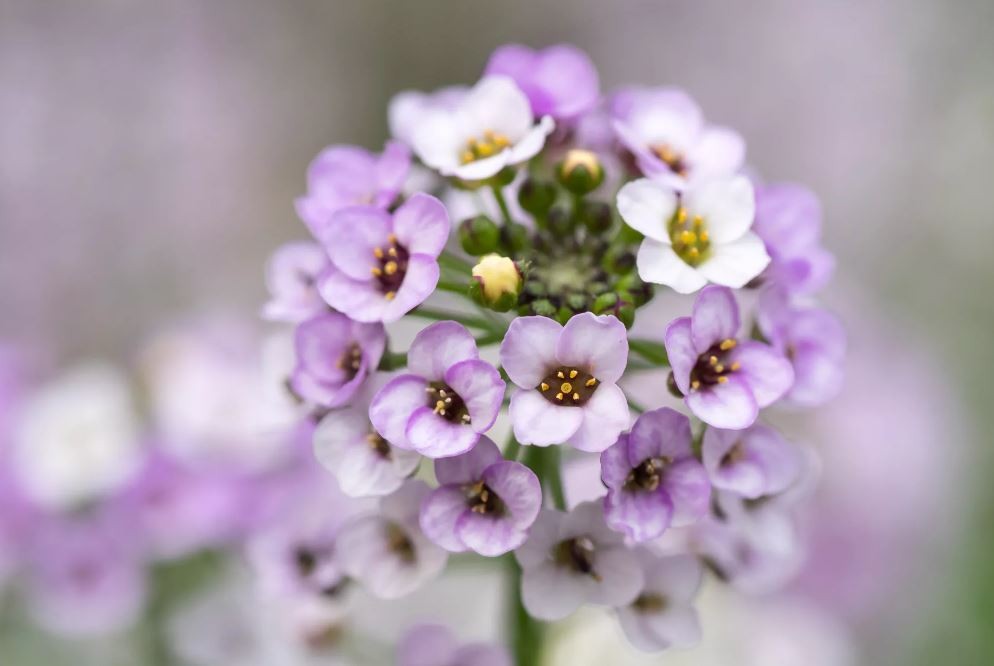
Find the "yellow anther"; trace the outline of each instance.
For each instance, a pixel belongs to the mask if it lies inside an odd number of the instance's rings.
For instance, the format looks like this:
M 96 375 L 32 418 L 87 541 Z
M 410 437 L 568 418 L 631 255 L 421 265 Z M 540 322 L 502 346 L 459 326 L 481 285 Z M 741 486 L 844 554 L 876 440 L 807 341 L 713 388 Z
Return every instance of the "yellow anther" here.
M 697 240 L 697 235 L 693 231 L 685 230 L 680 233 L 680 241 L 685 244 L 688 245 L 694 244 Z
M 396 247 L 389 247 L 388 252 L 389 256 L 393 257 L 397 257 L 398 253 Z
M 398 264 L 394 261 L 389 261 L 384 265 L 384 270 L 387 275 L 392 275 L 396 273 L 398 269 Z M 391 252 L 393 249 L 391 247 Z
M 694 259 L 698 258 L 700 255 L 700 250 L 696 246 L 692 246 L 687 251 L 690 257 Z
M 732 371 L 737 371 L 741 368 L 741 363 L 737 361 L 735 363 L 734 361 L 730 367 L 731 372 Z
M 595 378 L 591 378 L 585 382 L 585 386 L 589 387 L 593 387 L 597 383 L 597 379 Z
M 677 222 L 681 224 L 685 222 L 688 216 L 687 210 L 682 207 L 678 209 L 677 216 Z
M 382 275 L 382 270 L 378 267 L 373 267 L 371 270 L 372 275 L 376 277 L 378 277 Z
M 569 382 L 563 382 L 561 385 L 560 390 L 564 393 L 570 393 L 573 391 L 573 387 L 571 383 Z
M 561 392 L 560 392 L 556 394 L 556 399 L 560 401 L 564 400 L 563 399 L 564 394 Z
M 396 244 L 397 240 L 398 240 L 396 234 L 391 232 L 392 233 L 389 233 L 387 238 L 389 243 L 392 244 Z
M 389 291 L 384 294 L 384 298 L 388 301 L 392 301 L 396 296 L 396 292 L 392 291 Z
M 693 219 L 693 226 L 698 229 L 702 227 L 704 223 L 704 218 L 700 215 L 695 215 Z
M 557 377 L 561 379 L 565 379 L 565 375 L 562 370 L 557 372 Z
M 472 151 L 467 150 L 462 153 L 460 157 L 460 161 L 464 164 L 467 164 L 474 161 L 475 157 Z
M 718 364 L 718 360 L 717 356 L 713 355 L 712 354 L 709 358 L 709 364 L 713 366 L 717 365 Z
M 720 364 L 718 364 L 714 366 L 714 370 L 719 373 L 723 372 L 725 368 L 724 368 L 723 364 L 718 363 Z
M 574 369 L 569 372 L 569 375 L 570 379 L 574 379 L 578 375 L 578 371 Z
M 706 230 L 702 230 L 699 234 L 699 238 L 700 242 L 705 243 L 709 242 L 709 235 L 707 231 Z
M 700 381 L 694 379 L 691 383 L 691 390 L 695 390 L 699 389 L 700 385 Z
M 548 390 L 550 387 L 548 383 L 542 382 L 540 385 L 540 390 L 544 392 Z
M 726 351 L 731 349 L 735 347 L 738 342 L 734 339 L 729 338 L 722 341 L 719 346 L 721 350 Z
M 373 252 L 374 256 L 378 259 L 382 259 L 384 256 L 384 251 L 379 247 L 374 247 Z
M 580 394 L 576 392 L 574 392 L 572 396 L 573 400 L 575 401 L 579 401 L 580 397 Z
M 718 383 L 723 384 L 727 383 L 729 381 L 727 376 L 721 376 L 717 378 Z

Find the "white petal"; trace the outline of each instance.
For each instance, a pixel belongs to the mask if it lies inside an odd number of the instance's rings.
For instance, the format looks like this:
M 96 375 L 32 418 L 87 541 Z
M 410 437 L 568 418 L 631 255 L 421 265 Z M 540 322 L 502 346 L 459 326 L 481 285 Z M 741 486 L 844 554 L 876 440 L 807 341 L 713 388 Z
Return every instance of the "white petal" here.
M 531 569 L 525 570 L 522 577 L 522 602 L 529 614 L 539 619 L 550 621 L 560 620 L 572 614 L 583 602 L 585 595 L 584 579 L 571 573 L 568 569 L 558 566 L 550 561 Z
M 716 244 L 711 246 L 711 256 L 697 267 L 697 271 L 708 280 L 714 283 L 734 288 L 740 288 L 761 273 L 771 260 L 761 239 L 752 232 L 747 232 L 743 237 L 734 242 L 721 245 Z
M 690 214 L 702 216 L 713 244 L 723 244 L 739 239 L 749 230 L 755 217 L 755 196 L 751 182 L 743 175 L 731 179 L 715 180 L 698 185 L 685 192 L 684 201 Z
M 617 203 L 619 214 L 628 225 L 648 238 L 658 241 L 666 245 L 670 244 L 667 226 L 677 209 L 678 204 L 676 191 L 667 185 L 647 179 L 638 179 L 627 184 L 618 192 Z
M 675 252 L 672 247 L 647 238 L 640 247 L 637 257 L 639 276 L 645 281 L 668 286 L 678 293 L 687 294 L 695 292 L 707 284 L 707 279 L 698 270 L 684 262 Z
M 527 160 L 533 157 L 540 152 L 544 145 L 546 138 L 555 128 L 555 123 L 552 118 L 548 116 L 543 116 L 539 123 L 533 126 L 520 141 L 511 148 L 508 160 L 508 164 L 516 164 Z
M 530 104 L 526 96 L 508 76 L 489 76 L 480 80 L 466 96 L 459 108 L 463 131 L 469 133 L 465 138 L 480 136 L 488 130 L 505 135 L 512 144 L 518 143 L 532 129 L 533 119 Z

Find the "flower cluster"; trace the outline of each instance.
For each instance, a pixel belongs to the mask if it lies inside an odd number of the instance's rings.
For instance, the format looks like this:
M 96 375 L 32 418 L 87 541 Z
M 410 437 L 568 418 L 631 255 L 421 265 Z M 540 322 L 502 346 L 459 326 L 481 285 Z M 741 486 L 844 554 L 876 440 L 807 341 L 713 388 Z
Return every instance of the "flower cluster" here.
M 349 497 L 377 499 L 303 549 L 297 570 L 316 582 L 301 588 L 323 596 L 352 580 L 382 599 L 402 597 L 441 573 L 450 553 L 471 552 L 489 559 L 514 552 L 509 572 L 523 608 L 515 610 L 517 662 L 531 664 L 537 649 L 528 622 L 561 620 L 586 602 L 614 608 L 632 644 L 647 651 L 692 645 L 700 633 L 693 605 L 704 572 L 749 590 L 776 584 L 797 558 L 793 507 L 812 473 L 812 457 L 762 418 L 773 406 L 815 407 L 830 399 L 840 387 L 846 334 L 834 316 L 810 303 L 835 266 L 820 241 L 821 214 L 814 195 L 798 185 L 766 185 L 745 172 L 745 141 L 733 130 L 708 123 L 690 96 L 674 88 L 625 88 L 605 95 L 589 57 L 569 45 L 537 50 L 514 45 L 496 50 L 477 84 L 428 93 L 403 92 L 389 105 L 391 139 L 380 155 L 351 145 L 326 148 L 307 171 L 307 192 L 296 206 L 313 239 L 279 248 L 268 267 L 265 318 L 295 326 L 296 362 L 284 384 L 314 420 L 315 455 Z M 562 456 L 598 463 L 601 483 L 569 506 L 563 495 Z M 406 641 L 438 656 L 409 663 L 454 664 L 459 650 L 445 631 L 434 627 Z M 625 382 L 633 373 L 659 371 L 651 410 L 626 395 Z M 669 322 L 652 321 L 648 305 L 665 300 L 688 313 Z M 409 322 L 428 321 L 405 350 L 395 348 Z M 649 337 L 631 335 L 636 320 Z M 509 430 L 505 445 L 491 439 Z

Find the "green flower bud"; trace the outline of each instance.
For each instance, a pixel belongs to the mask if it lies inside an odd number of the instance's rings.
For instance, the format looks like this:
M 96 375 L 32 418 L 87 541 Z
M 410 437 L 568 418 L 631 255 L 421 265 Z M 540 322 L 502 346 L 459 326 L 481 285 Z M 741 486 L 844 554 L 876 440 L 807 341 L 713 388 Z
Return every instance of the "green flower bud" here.
M 582 222 L 592 234 L 601 234 L 607 231 L 611 228 L 613 221 L 612 211 L 610 205 L 604 202 L 596 201 L 588 201 L 583 204 L 580 214 Z
M 575 226 L 575 221 L 568 210 L 561 206 L 555 206 L 548 212 L 548 227 L 551 232 L 557 236 L 567 236 L 573 233 Z
M 604 170 L 596 154 L 590 151 L 579 149 L 573 149 L 568 151 L 565 157 L 557 166 L 556 173 L 558 181 L 571 192 L 579 196 L 585 195 L 597 188 L 604 181 Z
M 501 241 L 504 247 L 512 254 L 517 254 L 521 252 L 529 246 L 528 230 L 524 225 L 517 223 L 510 223 L 500 228 Z
M 531 305 L 531 311 L 536 315 L 552 317 L 556 314 L 556 308 L 547 298 L 534 301 Z
M 522 209 L 536 217 L 537 220 L 544 220 L 557 197 L 556 188 L 552 183 L 542 182 L 528 177 L 522 184 L 518 193 L 518 200 Z
M 499 312 L 505 312 L 517 305 L 522 283 L 522 276 L 517 266 L 511 259 L 495 254 L 484 256 L 472 270 L 473 279 L 470 286 L 470 295 L 476 302 Z
M 458 231 L 460 242 L 464 251 L 473 256 L 479 256 L 494 252 L 500 239 L 500 228 L 488 217 L 483 215 L 465 220 L 460 224 Z

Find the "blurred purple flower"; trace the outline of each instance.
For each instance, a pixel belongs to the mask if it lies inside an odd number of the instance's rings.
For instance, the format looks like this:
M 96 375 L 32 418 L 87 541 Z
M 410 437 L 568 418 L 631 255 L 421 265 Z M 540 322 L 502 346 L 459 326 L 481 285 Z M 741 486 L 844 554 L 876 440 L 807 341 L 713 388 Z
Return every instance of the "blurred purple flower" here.
M 644 549 L 637 552 L 644 572 L 645 581 L 640 593 L 632 603 L 618 609 L 620 624 L 628 640 L 638 649 L 651 652 L 674 648 L 689 648 L 697 644 L 701 637 L 701 630 L 698 616 L 693 604 L 701 583 L 703 571 L 701 564 L 694 556 L 684 555 L 657 556 Z
M 504 396 L 505 383 L 492 365 L 480 359 L 475 339 L 463 326 L 451 321 L 442 321 L 428 326 L 417 335 L 408 352 L 408 373 L 394 378 L 376 394 L 371 404 L 369 414 L 376 431 L 394 446 L 413 450 L 432 458 L 452 456 L 468 451 L 495 422 Z
M 610 446 L 630 423 L 630 415 L 625 395 L 616 384 L 627 366 L 628 342 L 624 325 L 615 317 L 582 313 L 571 318 L 564 327 L 551 319 L 537 316 L 519 317 L 512 321 L 500 349 L 501 362 L 510 379 L 519 387 L 511 397 L 509 409 L 515 435 L 521 443 L 542 446 L 567 443 L 582 451 L 599 452 Z
M 419 524 L 419 508 L 430 490 L 423 481 L 409 480 L 396 493 L 381 499 L 379 514 L 361 517 L 348 524 L 341 532 L 337 541 L 339 559 L 348 575 L 358 580 L 375 596 L 386 599 L 395 599 L 406 595 L 437 576 L 447 563 L 447 553 L 429 540 L 421 531 Z
M 601 479 L 608 489 L 605 505 L 605 518 L 608 525 L 637 543 L 657 538 L 671 526 L 680 527 L 693 523 L 707 512 L 710 487 L 705 469 L 693 455 L 690 423 L 687 417 L 669 408 L 662 408 L 639 415 L 630 433 L 621 435 L 618 442 L 601 454 Z
M 450 631 L 442 625 L 421 624 L 413 627 L 407 631 L 398 644 L 396 662 L 397 666 L 512 666 L 512 661 L 506 650 L 501 646 L 482 643 L 470 643 L 460 645 Z
M 702 290 L 695 299 L 692 317 L 681 317 L 670 323 L 665 333 L 665 344 L 676 385 L 683 394 L 686 405 L 700 419 L 714 427 L 735 430 L 744 429 L 755 421 L 760 408 L 767 407 L 784 395 L 793 382 L 793 372 L 790 362 L 781 354 L 768 345 L 749 340 L 739 341 L 736 337 L 740 328 L 739 309 L 731 290 L 725 287 L 709 286 Z
M 522 568 L 522 601 L 528 613 L 539 619 L 550 621 L 565 618 L 586 602 L 611 606 L 621 606 L 633 602 L 643 585 L 643 574 L 634 552 L 626 547 L 622 536 L 608 527 L 604 520 L 603 510 L 600 502 L 588 502 L 579 505 L 567 514 L 551 510 L 543 510 L 533 526 L 529 538 L 514 554 Z
M 435 471 L 440 487 L 432 491 L 421 506 L 420 523 L 425 534 L 437 544 L 451 552 L 471 551 L 492 558 L 508 552 L 522 545 L 541 507 L 542 493 L 538 478 L 528 467 L 515 461 L 505 460 L 497 446 L 484 435 L 473 449 L 463 455 L 435 460 Z
M 328 308 L 317 289 L 318 276 L 329 264 L 328 256 L 318 244 L 310 242 L 291 242 L 283 245 L 271 256 L 266 268 L 266 284 L 271 297 L 262 310 L 262 317 L 271 321 L 298 323 L 318 314 Z
M 772 428 L 757 423 L 744 430 L 724 430 L 709 427 L 704 434 L 702 446 L 702 459 L 713 486 L 718 489 L 730 491 L 749 499 L 780 493 L 795 483 L 801 474 L 803 462 L 801 453 Z
M 324 312 L 298 325 L 295 331 L 296 364 L 290 382 L 293 391 L 303 399 L 326 408 L 336 408 L 348 403 L 366 379 L 378 366 L 386 345 L 386 335 L 382 323 L 359 323 L 338 312 Z
M 315 234 L 330 255 L 331 264 L 320 277 L 318 287 L 323 298 L 334 308 L 360 322 L 394 322 L 426 299 L 434 290 L 439 278 L 438 257 L 447 242 L 450 230 L 449 217 L 443 205 L 434 197 L 421 193 L 411 197 L 392 214 L 370 206 L 356 206 L 339 210 Z
M 372 426 L 369 415 L 369 406 L 372 398 L 390 378 L 388 374 L 378 373 L 371 376 L 350 405 L 330 412 L 322 418 L 315 431 L 313 440 L 315 455 L 318 461 L 335 476 L 342 491 L 351 497 L 386 496 L 397 490 L 406 478 L 412 475 L 422 457 L 415 452 L 399 448 L 382 437 Z
M 410 153 L 408 148 L 400 142 L 388 141 L 382 154 L 373 153 L 363 148 L 347 145 L 331 146 L 323 150 L 309 165 L 307 173 L 308 194 L 297 199 L 295 203 L 298 215 L 317 238 L 334 213 L 346 207 L 366 204 L 384 210 L 393 203 L 401 191 L 410 169 Z
M 599 80 L 597 70 L 587 54 L 573 45 L 561 44 L 537 50 L 516 43 L 498 47 L 490 57 L 485 70 L 485 75 L 502 75 L 510 77 L 527 96 L 535 117 L 550 116 L 557 120 L 567 120 L 575 118 L 593 107 L 599 99 Z
M 744 162 L 745 144 L 741 137 L 731 129 L 705 124 L 701 110 L 696 102 L 682 90 L 671 88 L 630 87 L 615 93 L 609 102 L 614 129 L 620 141 L 635 156 L 638 166 L 647 177 L 662 176 L 671 182 L 700 181 L 732 176 L 738 172 Z
M 756 188 L 756 217 L 753 229 L 762 239 L 772 260 L 764 277 L 789 291 L 799 293 L 811 293 L 823 287 L 833 276 L 835 265 L 835 257 L 821 245 L 822 210 L 815 193 L 802 186 L 782 183 L 778 184 L 761 185 Z

